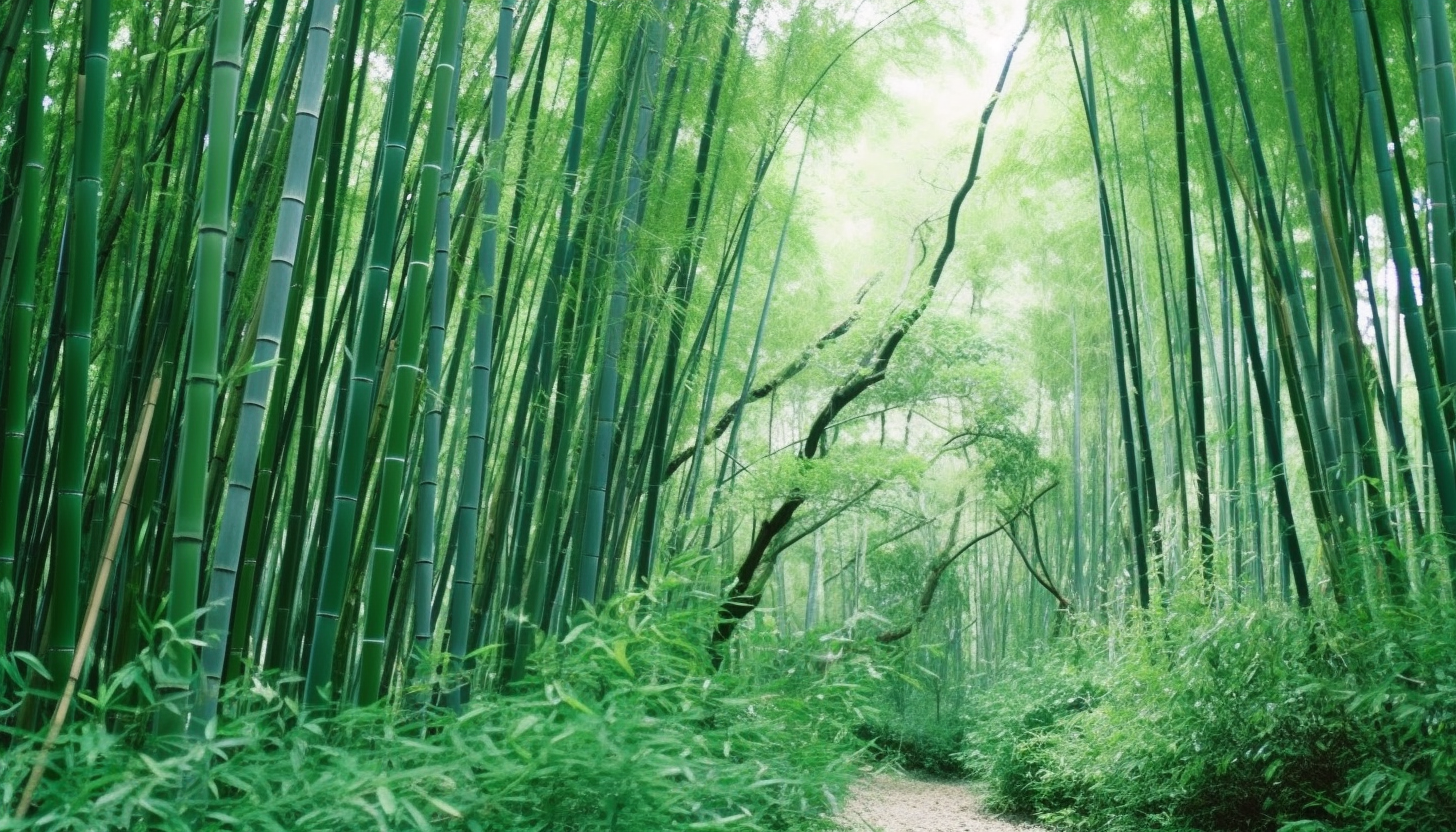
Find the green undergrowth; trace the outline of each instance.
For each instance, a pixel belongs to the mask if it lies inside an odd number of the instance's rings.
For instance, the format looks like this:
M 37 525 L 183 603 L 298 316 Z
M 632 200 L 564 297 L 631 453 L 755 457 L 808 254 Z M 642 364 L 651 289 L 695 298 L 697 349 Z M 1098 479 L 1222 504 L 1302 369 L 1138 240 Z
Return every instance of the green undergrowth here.
M 876 708 L 871 719 L 857 727 L 859 737 L 872 744 L 871 751 L 878 760 L 896 765 L 907 772 L 937 779 L 961 779 L 968 773 L 962 753 L 967 728 L 964 710 L 966 692 L 946 645 L 920 633 L 882 653 L 882 674 L 874 686 Z
M 319 718 L 299 711 L 297 679 L 256 678 L 230 692 L 216 731 L 178 750 L 151 737 L 144 714 L 110 704 L 140 690 L 143 700 L 153 694 L 146 661 L 115 674 L 102 700 L 90 698 L 61 740 L 28 821 L 0 820 L 0 829 L 313 830 L 615 830 L 641 832 L 672 829 L 825 830 L 843 792 L 864 763 L 864 747 L 853 731 L 869 717 L 863 708 L 866 659 L 817 666 L 807 657 L 774 648 L 774 664 L 739 662 L 749 669 L 712 675 L 705 649 L 708 618 L 704 611 L 663 616 L 621 603 L 615 613 L 579 626 L 537 652 L 536 675 L 509 695 L 477 693 L 462 712 L 411 709 L 398 702 Z M 13 733 L 0 760 L 0 797 L 12 808 L 38 747 L 35 737 Z M 755 645 L 745 644 L 738 655 L 755 655 Z
M 1085 629 L 975 691 L 965 713 L 970 727 L 963 758 L 971 774 L 989 781 L 994 809 L 1036 815 L 1059 828 L 1098 830 L 1278 830 L 1282 832 L 1449 829 L 1456 814 L 1456 617 L 1446 608 L 1408 609 L 1374 621 L 1274 608 L 1232 608 L 1209 614 L 1191 603 L 1160 614 L 1145 626 Z
M 894 762 L 906 770 L 942 778 L 955 778 L 965 774 L 965 765 L 961 754 L 964 729 L 959 719 L 948 719 L 940 722 L 899 720 L 879 721 L 859 726 L 857 733 L 863 739 L 872 743 L 877 757 Z

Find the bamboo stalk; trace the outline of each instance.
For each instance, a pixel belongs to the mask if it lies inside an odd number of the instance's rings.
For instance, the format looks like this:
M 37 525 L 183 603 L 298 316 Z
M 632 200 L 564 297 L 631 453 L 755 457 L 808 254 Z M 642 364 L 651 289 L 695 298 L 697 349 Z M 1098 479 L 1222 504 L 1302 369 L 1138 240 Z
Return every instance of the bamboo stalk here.
M 101 560 L 92 583 L 92 589 L 76 649 L 71 662 L 64 688 L 37 758 L 31 769 L 15 813 L 15 818 L 20 821 L 27 816 L 50 755 L 59 737 L 75 695 L 92 644 L 102 600 L 106 594 L 110 576 L 132 504 L 131 497 L 134 492 L 145 451 L 161 386 L 161 375 L 153 378 L 144 403 L 124 475 L 121 496 L 114 509 Z

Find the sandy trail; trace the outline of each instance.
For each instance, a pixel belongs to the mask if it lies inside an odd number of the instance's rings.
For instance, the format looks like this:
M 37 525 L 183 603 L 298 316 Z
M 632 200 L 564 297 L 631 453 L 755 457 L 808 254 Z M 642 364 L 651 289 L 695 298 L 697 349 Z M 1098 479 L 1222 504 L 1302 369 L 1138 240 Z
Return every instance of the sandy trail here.
M 843 828 L 852 832 L 1033 832 L 1039 828 L 992 817 L 981 808 L 980 799 L 963 784 L 920 780 L 885 774 L 880 774 L 860 782 L 852 790 L 842 816 Z

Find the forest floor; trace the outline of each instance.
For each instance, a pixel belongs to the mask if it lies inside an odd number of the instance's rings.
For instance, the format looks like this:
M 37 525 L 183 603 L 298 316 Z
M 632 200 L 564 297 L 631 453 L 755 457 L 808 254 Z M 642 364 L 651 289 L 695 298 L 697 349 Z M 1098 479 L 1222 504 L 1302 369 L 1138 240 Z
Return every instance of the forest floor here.
M 853 788 L 842 814 L 842 827 L 850 832 L 1034 832 L 1040 828 L 992 816 L 983 809 L 980 797 L 963 783 L 909 778 L 901 775 L 880 774 L 860 782 Z

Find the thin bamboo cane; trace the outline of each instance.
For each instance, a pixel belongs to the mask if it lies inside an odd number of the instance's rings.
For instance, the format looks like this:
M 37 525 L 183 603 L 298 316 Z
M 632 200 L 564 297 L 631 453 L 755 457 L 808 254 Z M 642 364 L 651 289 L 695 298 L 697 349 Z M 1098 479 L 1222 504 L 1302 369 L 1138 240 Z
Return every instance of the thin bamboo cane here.
M 76 651 L 72 659 L 61 696 L 36 761 L 32 766 L 15 813 L 15 818 L 20 821 L 27 816 L 36 790 L 45 771 L 48 758 L 58 739 L 78 687 L 82 672 L 92 643 L 102 599 L 106 594 L 110 575 L 132 505 L 131 501 L 147 446 L 152 420 L 161 386 L 161 375 L 153 378 L 144 403 L 123 479 L 122 491 L 113 513 L 101 561 L 92 583 L 92 590 Z
M 511 37 L 516 11 L 516 0 L 501 0 L 492 85 L 489 137 L 486 149 L 488 164 L 483 209 L 484 219 L 476 277 L 472 283 L 475 301 L 473 305 L 474 337 L 465 459 L 455 523 L 457 543 L 451 594 L 447 648 L 451 658 L 451 670 L 457 674 L 462 670 L 470 631 L 477 555 L 476 544 L 485 465 L 487 421 L 490 413 L 494 341 L 496 256 L 499 239 L 501 188 L 506 159 L 503 141 L 507 115 L 506 102 L 511 70 Z M 457 710 L 467 696 L 458 684 L 450 688 L 447 702 Z

